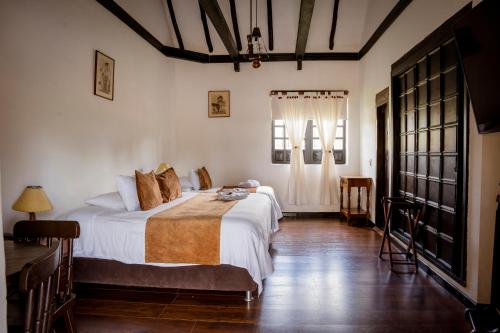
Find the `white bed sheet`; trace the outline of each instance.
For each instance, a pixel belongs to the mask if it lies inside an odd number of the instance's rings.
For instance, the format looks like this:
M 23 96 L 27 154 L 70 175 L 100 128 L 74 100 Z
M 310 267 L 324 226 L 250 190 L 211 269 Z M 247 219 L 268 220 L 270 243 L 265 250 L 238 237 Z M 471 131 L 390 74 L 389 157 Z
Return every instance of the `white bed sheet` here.
M 279 221 L 283 216 L 282 211 L 277 199 L 274 191 L 272 187 L 268 186 L 258 186 L 256 189 L 256 193 L 262 194 L 268 196 L 272 204 L 271 209 L 272 227 L 272 231 L 275 232 L 279 230 Z M 210 189 L 206 190 L 191 190 L 191 192 L 205 193 L 209 192 L 215 192 L 221 188 L 221 186 L 217 187 L 214 187 Z
M 145 263 L 145 230 L 147 218 L 161 211 L 177 205 L 195 196 L 197 192 L 184 192 L 183 197 L 148 211 L 138 211 L 128 212 L 93 206 L 89 206 L 77 209 L 61 217 L 62 219 L 75 220 L 79 222 L 81 231 L 80 237 L 74 241 L 74 256 L 79 257 L 115 260 L 125 263 L 134 264 L 143 264 L 168 267 L 192 265 L 188 263 L 184 264 L 160 263 Z M 269 276 L 274 270 L 272 260 L 268 250 L 271 240 L 272 230 L 271 203 L 267 196 L 256 194 L 250 194 L 247 198 L 238 202 L 222 217 L 221 226 L 220 249 L 220 264 L 228 264 L 246 269 L 258 286 L 259 294 L 262 290 L 262 280 Z

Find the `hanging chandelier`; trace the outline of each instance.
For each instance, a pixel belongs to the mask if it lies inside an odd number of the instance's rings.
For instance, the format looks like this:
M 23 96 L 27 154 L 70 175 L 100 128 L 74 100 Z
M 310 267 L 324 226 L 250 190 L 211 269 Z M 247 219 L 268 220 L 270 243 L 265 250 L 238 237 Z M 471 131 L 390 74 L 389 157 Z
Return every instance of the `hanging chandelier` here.
M 252 67 L 256 69 L 260 67 L 263 59 L 269 59 L 268 51 L 262 38 L 261 32 L 258 26 L 258 0 L 255 0 L 255 27 L 253 24 L 253 0 L 250 0 L 250 34 L 247 35 L 248 48 L 247 51 L 247 59 L 252 63 Z

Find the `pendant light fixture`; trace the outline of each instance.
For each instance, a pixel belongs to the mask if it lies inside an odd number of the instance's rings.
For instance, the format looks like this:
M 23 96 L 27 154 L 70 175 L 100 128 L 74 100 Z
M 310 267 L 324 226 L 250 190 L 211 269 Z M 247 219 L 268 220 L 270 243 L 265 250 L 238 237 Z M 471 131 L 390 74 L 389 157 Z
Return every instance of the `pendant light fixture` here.
M 248 44 L 247 55 L 248 60 L 252 63 L 252 68 L 259 68 L 263 59 L 269 59 L 268 51 L 262 38 L 261 32 L 258 26 L 258 0 L 255 0 L 255 27 L 253 24 L 253 0 L 250 0 L 250 34 L 247 35 L 247 40 Z

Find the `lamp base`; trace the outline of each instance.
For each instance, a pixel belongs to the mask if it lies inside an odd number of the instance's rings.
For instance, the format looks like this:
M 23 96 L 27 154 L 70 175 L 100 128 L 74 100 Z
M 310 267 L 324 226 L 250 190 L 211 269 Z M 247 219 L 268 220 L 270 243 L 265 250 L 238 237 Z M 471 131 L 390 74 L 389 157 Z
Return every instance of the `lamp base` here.
M 29 212 L 29 220 L 32 221 L 36 220 L 36 216 L 34 212 Z

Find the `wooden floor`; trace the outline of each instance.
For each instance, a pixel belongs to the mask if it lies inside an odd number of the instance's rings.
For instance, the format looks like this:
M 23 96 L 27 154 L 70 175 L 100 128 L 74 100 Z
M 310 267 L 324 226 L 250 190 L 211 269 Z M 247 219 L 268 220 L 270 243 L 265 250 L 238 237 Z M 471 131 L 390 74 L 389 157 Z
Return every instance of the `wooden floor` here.
M 272 248 L 275 271 L 273 275 L 265 280 L 264 291 L 258 299 L 249 304 L 243 301 L 242 294 L 236 295 L 178 292 L 174 290 L 163 292 L 125 290 L 87 289 L 79 292 L 75 315 L 79 333 L 90 332 L 314 332 L 404 332 L 466 332 L 467 328 L 463 314 L 464 306 L 422 272 L 417 275 L 391 273 L 387 262 L 379 261 L 377 255 L 381 237 L 372 229 L 348 226 L 336 220 L 316 219 L 285 219 L 281 224 L 281 230 L 275 235 Z

